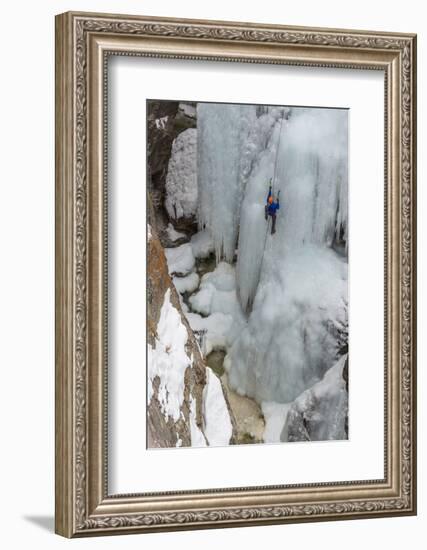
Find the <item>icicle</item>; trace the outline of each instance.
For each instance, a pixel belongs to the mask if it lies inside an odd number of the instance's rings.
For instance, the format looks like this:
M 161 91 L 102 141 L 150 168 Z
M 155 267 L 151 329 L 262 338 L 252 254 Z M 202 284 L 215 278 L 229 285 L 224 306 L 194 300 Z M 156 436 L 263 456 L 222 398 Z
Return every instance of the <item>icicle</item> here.
M 197 113 L 199 138 L 198 139 L 198 175 L 199 197 L 199 228 L 208 227 L 213 237 L 217 261 L 223 258 L 229 262 L 233 262 L 237 239 L 239 222 L 240 206 L 245 183 L 250 170 L 252 155 L 251 148 L 247 146 L 250 129 L 256 119 L 256 106 L 221 104 L 209 104 L 199 103 Z

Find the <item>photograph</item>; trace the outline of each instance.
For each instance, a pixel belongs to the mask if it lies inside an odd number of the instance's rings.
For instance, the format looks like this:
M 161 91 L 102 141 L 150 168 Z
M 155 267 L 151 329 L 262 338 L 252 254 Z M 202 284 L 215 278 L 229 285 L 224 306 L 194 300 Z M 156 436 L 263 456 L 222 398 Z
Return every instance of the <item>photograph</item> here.
M 147 368 L 147 449 L 349 440 L 349 325 L 348 270 L 351 239 L 349 234 L 348 151 L 349 109 L 286 105 L 260 105 L 148 99 L 146 103 L 147 213 Z

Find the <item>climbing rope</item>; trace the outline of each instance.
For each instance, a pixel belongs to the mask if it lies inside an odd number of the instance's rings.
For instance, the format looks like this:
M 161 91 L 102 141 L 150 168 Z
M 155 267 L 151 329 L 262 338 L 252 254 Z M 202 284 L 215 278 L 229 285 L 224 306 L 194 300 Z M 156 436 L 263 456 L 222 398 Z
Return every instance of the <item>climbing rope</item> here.
M 275 161 L 273 177 L 270 181 L 270 184 L 272 188 L 272 193 L 274 196 L 274 186 L 276 182 L 278 161 L 279 152 L 280 148 L 280 144 L 282 129 L 283 119 L 283 115 L 280 122 L 279 137 L 278 144 L 276 152 L 276 156 Z M 258 270 L 258 280 L 260 275 L 262 268 L 268 235 L 270 230 L 270 220 L 271 216 L 267 215 L 267 224 L 263 247 L 262 258 Z M 280 195 L 280 191 L 279 189 L 277 196 L 278 198 Z
M 277 170 L 280 147 L 280 144 L 282 132 L 282 126 L 284 118 L 283 114 L 280 122 L 279 135 L 278 146 L 277 146 L 275 162 L 273 175 L 272 182 L 272 190 L 274 196 L 274 189 L 277 177 Z
M 284 118 L 284 115 L 282 115 L 280 123 L 279 132 L 279 136 L 274 167 L 273 177 L 270 182 L 272 189 L 272 194 L 274 197 L 274 190 L 277 177 L 277 171 L 278 161 L 282 131 L 282 126 Z M 270 225 L 270 217 L 268 214 L 267 219 L 267 226 L 264 243 L 263 250 L 263 257 L 264 253 L 268 234 Z M 280 194 L 280 188 L 276 197 L 279 198 Z
M 266 246 L 266 243 L 269 231 L 270 221 L 270 216 L 268 216 L 267 219 L 267 226 L 264 243 L 263 248 L 263 253 L 262 262 L 263 260 L 264 254 Z

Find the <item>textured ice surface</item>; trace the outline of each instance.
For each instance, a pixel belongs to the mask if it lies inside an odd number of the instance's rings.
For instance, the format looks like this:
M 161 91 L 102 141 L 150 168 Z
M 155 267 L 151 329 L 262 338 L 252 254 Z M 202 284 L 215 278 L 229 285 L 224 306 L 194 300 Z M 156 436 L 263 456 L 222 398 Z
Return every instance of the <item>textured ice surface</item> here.
M 305 389 L 319 380 L 335 360 L 337 349 L 335 323 L 346 324 L 347 276 L 347 263 L 331 249 L 314 245 L 292 248 L 283 248 L 281 256 L 277 259 L 272 249 L 266 249 L 263 270 L 250 316 L 228 354 L 230 386 L 254 398 L 259 402 L 270 401 L 285 403 L 292 401 Z
M 347 243 L 347 112 L 342 110 L 322 109 L 292 109 L 289 118 L 277 120 L 267 148 L 257 158 L 246 186 L 241 212 L 238 248 L 237 283 L 240 300 L 244 309 L 251 307 L 264 266 L 265 252 L 271 251 L 279 263 L 285 248 L 296 248 L 312 244 L 329 247 L 339 235 Z M 280 209 L 277 216 L 276 233 L 273 238 L 270 234 L 270 221 L 265 222 L 264 209 L 270 179 L 272 179 L 274 196 L 280 192 Z M 274 178 L 274 166 L 277 172 Z
M 283 404 L 272 402 L 262 402 L 262 410 L 265 421 L 265 426 L 263 436 L 264 443 L 279 443 L 281 440 L 281 436 L 285 423 L 290 405 L 288 404 Z
M 220 262 L 217 266 L 214 271 L 206 274 L 202 278 L 198 292 L 189 297 L 192 310 L 206 316 L 217 312 L 232 315 L 234 323 L 239 324 L 246 322 L 236 295 L 235 287 L 236 283 L 235 276 L 235 270 L 233 266 L 225 262 Z
M 200 229 L 208 228 L 212 233 L 217 260 L 224 258 L 231 263 L 233 259 L 238 231 L 241 201 L 246 179 L 250 172 L 251 162 L 254 152 L 247 145 L 247 141 L 251 127 L 256 119 L 256 106 L 221 104 L 207 104 L 199 103 L 197 108 L 198 140 L 198 175 L 199 197 L 198 220 Z
M 209 230 L 205 229 L 205 230 L 200 231 L 192 236 L 190 241 L 195 258 L 207 258 L 210 254 L 214 252 L 214 244 L 212 236 Z
M 235 270 L 233 266 L 225 262 L 220 262 L 213 272 L 207 273 L 202 277 L 198 291 L 190 296 L 189 301 L 193 312 L 185 313 L 193 330 L 206 331 L 203 353 L 206 357 L 213 349 L 221 349 L 228 350 L 246 323 L 245 319 L 236 295 L 235 284 Z
M 345 382 L 343 376 L 343 369 L 348 355 L 344 355 L 326 372 L 323 379 L 304 392 L 290 405 L 286 423 L 282 431 L 281 441 L 297 441 L 342 440 L 347 439 L 346 426 L 346 421 L 348 410 L 348 394 L 345 388 Z
M 191 128 L 181 132 L 173 142 L 166 180 L 166 197 L 165 204 L 168 214 L 172 219 L 187 218 L 193 216 L 196 211 L 198 190 L 197 185 L 197 130 Z

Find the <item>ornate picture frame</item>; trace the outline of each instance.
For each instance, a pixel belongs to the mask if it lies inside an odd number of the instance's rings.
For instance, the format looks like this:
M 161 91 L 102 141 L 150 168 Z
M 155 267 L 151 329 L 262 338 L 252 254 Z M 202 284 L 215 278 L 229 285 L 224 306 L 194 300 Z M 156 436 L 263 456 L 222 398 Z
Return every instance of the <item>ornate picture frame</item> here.
M 297 522 L 408 515 L 416 514 L 416 36 L 411 34 L 323 29 L 229 22 L 186 20 L 70 12 L 56 16 L 56 445 L 56 533 L 68 537 L 257 525 Z M 143 494 L 109 495 L 107 483 L 107 353 L 106 276 L 107 253 L 106 240 L 107 60 L 111 55 L 255 63 L 376 70 L 385 72 L 384 118 L 385 122 L 384 160 L 385 164 L 385 419 L 384 479 L 280 486 L 269 486 Z

